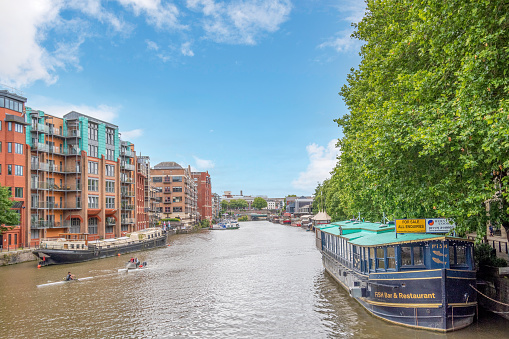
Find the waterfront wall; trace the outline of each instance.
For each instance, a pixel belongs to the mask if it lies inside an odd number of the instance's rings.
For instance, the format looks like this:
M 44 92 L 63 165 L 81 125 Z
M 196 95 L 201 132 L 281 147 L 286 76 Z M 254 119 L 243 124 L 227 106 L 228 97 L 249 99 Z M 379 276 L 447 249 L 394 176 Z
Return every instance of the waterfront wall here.
M 500 268 L 494 267 L 486 267 L 479 272 L 478 289 L 483 295 L 478 295 L 478 301 L 480 306 L 485 309 L 501 316 L 509 320 L 509 267 L 504 267 Z
M 31 252 L 33 251 L 28 249 L 26 250 L 20 250 L 16 251 L 4 252 L 0 253 L 0 266 L 3 266 L 15 264 L 30 261 L 35 261 L 37 260 L 36 256 Z

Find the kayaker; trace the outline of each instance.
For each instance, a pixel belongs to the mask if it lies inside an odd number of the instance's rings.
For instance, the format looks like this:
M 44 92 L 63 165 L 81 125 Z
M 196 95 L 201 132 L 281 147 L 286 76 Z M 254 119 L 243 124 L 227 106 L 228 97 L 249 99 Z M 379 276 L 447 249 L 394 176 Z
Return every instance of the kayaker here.
M 70 273 L 72 272 L 68 272 L 68 274 L 66 278 L 67 281 L 74 280 L 75 278 L 75 276 Z

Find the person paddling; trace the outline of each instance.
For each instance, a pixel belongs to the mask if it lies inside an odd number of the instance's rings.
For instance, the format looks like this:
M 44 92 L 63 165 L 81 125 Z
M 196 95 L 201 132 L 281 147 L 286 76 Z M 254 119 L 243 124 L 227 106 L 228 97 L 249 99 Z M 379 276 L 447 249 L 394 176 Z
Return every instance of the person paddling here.
M 72 272 L 68 272 L 67 276 L 65 280 L 70 281 L 70 280 L 74 280 L 75 278 L 75 276 L 70 273 Z

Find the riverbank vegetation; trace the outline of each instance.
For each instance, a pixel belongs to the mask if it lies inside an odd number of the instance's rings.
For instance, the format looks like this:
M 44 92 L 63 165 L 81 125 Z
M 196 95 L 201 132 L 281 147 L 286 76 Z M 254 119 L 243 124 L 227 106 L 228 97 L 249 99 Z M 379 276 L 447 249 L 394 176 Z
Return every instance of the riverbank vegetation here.
M 389 218 L 446 217 L 453 218 L 460 233 L 477 231 L 479 237 L 484 235 L 488 220 L 509 229 L 508 207 L 509 129 L 509 31 L 509 3 L 500 0 L 470 1 L 459 0 L 424 2 L 387 0 L 389 1 L 367 1 L 368 10 L 364 18 L 356 25 L 353 37 L 363 42 L 360 65 L 349 74 L 340 92 L 350 112 L 334 121 L 343 129 L 343 136 L 338 142 L 341 152 L 331 178 L 317 187 L 316 197 L 322 194 L 329 214 L 335 219 L 355 216 L 359 213 L 368 220 L 381 220 L 384 212 Z

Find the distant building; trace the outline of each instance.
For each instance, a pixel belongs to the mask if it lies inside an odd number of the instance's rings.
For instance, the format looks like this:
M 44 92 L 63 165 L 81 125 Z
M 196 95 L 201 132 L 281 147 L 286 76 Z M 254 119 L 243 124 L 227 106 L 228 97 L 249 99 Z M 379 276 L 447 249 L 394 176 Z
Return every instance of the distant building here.
M 212 221 L 212 203 L 211 180 L 210 176 L 208 172 L 192 172 L 192 176 L 197 186 L 197 206 L 198 212 L 200 216 L 200 220 L 207 220 Z
M 303 196 L 299 197 L 286 197 L 286 212 L 294 214 L 311 214 L 312 211 L 313 197 L 308 197 Z
M 196 224 L 199 219 L 197 208 L 197 185 L 192 176 L 190 167 L 184 168 L 175 162 L 162 162 L 151 168 L 151 179 L 156 191 L 157 201 L 156 208 L 156 212 L 159 218 L 180 218 L 185 224 L 192 225 Z

